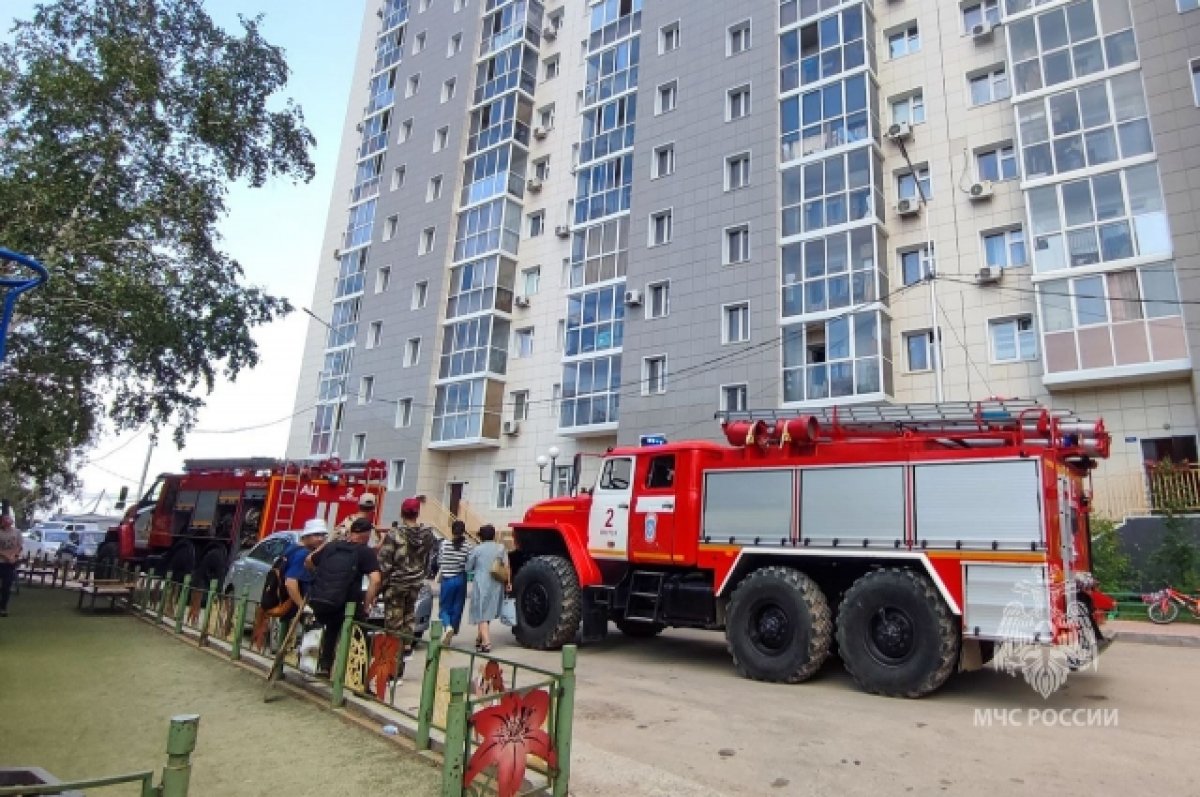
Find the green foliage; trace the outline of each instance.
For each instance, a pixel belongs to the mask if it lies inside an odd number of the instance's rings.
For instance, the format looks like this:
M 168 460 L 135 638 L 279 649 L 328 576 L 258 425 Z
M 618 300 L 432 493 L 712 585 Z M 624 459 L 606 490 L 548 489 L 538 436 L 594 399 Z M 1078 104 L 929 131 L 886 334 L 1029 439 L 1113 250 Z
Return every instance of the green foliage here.
M 1120 537 L 1115 523 L 1107 518 L 1092 516 L 1090 523 L 1092 542 L 1092 572 L 1103 590 L 1117 592 L 1131 590 L 1136 587 L 1137 578 L 1129 556 L 1123 552 Z
M 54 0 L 38 7 L 31 21 L 16 23 L 13 41 L 0 50 L 0 245 L 39 257 L 51 271 L 51 282 L 22 299 L 10 335 L 10 357 L 0 368 L 0 426 L 6 433 L 0 453 L 0 491 L 44 502 L 73 485 L 81 453 L 103 428 L 172 427 L 180 443 L 219 373 L 231 378 L 259 360 L 250 330 L 291 310 L 286 301 L 245 284 L 241 265 L 220 251 L 216 225 L 226 212 L 227 183 L 241 180 L 257 188 L 273 177 L 305 181 L 312 178 L 311 135 L 297 106 L 271 100 L 285 86 L 289 71 L 282 51 L 261 38 L 260 19 L 242 19 L 237 35 L 217 27 L 198 0 Z
M 1164 535 L 1159 547 L 1149 556 L 1148 574 L 1156 584 L 1166 584 L 1183 591 L 1193 591 L 1200 587 L 1200 556 L 1189 524 L 1182 514 L 1193 507 L 1198 475 L 1186 464 L 1176 464 L 1168 459 L 1152 465 L 1151 482 L 1154 487 L 1154 507 L 1163 515 Z

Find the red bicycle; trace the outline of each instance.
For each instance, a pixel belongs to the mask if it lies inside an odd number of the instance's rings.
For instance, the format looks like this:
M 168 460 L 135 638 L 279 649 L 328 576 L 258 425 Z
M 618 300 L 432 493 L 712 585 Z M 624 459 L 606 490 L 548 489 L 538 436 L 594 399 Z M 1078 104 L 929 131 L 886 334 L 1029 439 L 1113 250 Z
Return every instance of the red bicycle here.
M 1168 624 L 1177 619 L 1181 607 L 1187 609 L 1195 619 L 1200 620 L 1200 597 L 1194 597 L 1178 591 L 1168 586 L 1163 590 L 1142 596 L 1143 603 L 1148 604 L 1147 612 L 1149 619 L 1153 622 L 1159 624 Z

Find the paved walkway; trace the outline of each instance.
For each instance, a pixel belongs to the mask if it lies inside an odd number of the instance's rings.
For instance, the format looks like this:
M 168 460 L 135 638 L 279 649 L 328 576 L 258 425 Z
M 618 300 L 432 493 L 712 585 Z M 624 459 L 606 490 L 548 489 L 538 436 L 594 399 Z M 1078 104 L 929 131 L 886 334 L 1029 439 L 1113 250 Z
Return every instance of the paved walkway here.
M 122 615 L 78 614 L 73 592 L 24 586 L 11 605 L 11 616 L 0 621 L 0 765 L 37 765 L 64 779 L 106 775 L 163 767 L 169 716 L 195 712 L 202 716 L 192 782 L 192 794 L 253 796 L 401 794 L 419 796 L 439 793 L 439 772 L 391 740 L 355 726 L 305 700 L 291 696 L 263 704 L 264 679 L 182 643 L 148 625 Z
M 1112 620 L 1105 625 L 1106 633 L 1115 635 L 1116 640 L 1151 644 L 1177 646 L 1200 647 L 1200 623 L 1178 622 L 1166 625 L 1159 625 L 1148 622 L 1128 620 Z

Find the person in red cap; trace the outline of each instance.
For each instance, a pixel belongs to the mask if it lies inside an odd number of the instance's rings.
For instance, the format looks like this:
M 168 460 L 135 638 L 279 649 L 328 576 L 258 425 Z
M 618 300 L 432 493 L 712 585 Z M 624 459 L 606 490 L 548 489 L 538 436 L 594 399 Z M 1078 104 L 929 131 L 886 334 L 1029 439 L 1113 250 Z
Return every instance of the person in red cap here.
M 405 661 L 412 656 L 416 607 L 421 587 L 428 575 L 429 561 L 436 539 L 434 530 L 418 521 L 421 505 L 420 498 L 410 497 L 401 502 L 401 526 L 389 530 L 381 543 L 378 554 L 382 575 L 385 610 L 385 631 L 402 635 Z

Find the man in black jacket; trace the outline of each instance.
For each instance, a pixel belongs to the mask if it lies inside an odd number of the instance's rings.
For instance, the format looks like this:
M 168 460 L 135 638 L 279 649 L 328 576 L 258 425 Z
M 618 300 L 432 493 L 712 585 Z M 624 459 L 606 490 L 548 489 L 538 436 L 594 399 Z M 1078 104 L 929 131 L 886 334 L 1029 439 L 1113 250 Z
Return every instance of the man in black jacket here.
M 345 604 L 356 603 L 356 615 L 362 618 L 364 614 L 363 607 L 373 605 L 380 590 L 381 580 L 379 563 L 375 552 L 367 544 L 374 527 L 369 520 L 358 518 L 349 528 L 347 538 L 330 542 L 311 554 L 309 559 L 316 573 L 308 595 L 308 604 L 312 609 L 317 620 L 324 626 L 317 672 L 318 677 L 329 677 L 345 617 Z M 361 584 L 365 575 L 368 585 L 364 596 Z

